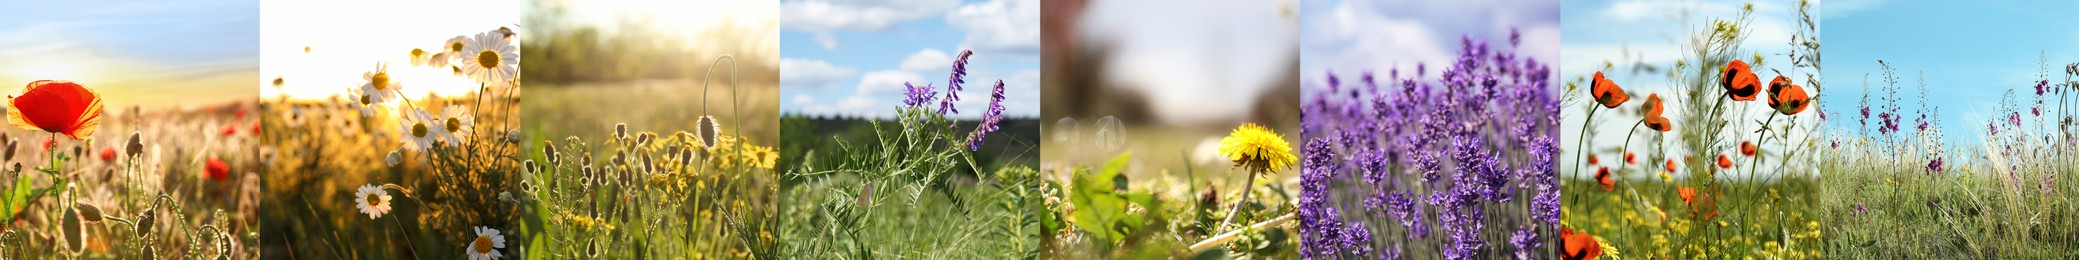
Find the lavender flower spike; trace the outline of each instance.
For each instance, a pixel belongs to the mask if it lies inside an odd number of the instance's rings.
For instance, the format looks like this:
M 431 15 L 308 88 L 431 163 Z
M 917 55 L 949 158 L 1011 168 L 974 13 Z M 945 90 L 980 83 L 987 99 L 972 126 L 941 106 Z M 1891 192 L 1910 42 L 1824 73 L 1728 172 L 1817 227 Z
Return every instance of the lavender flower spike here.
M 954 103 L 960 100 L 958 92 L 962 90 L 962 85 L 964 82 L 965 70 L 968 58 L 972 55 L 972 50 L 963 50 L 958 56 L 952 66 L 952 73 L 949 79 L 949 86 L 945 100 L 941 100 L 940 109 L 936 112 L 942 115 L 953 115 L 959 113 L 958 109 L 954 107 Z
M 998 80 L 994 86 L 988 110 L 984 115 L 983 120 L 971 134 L 969 137 L 969 147 L 971 151 L 978 151 L 982 142 L 988 133 L 998 130 L 998 124 L 1003 118 L 1003 112 L 1005 109 L 1001 102 L 1005 99 L 1005 85 L 1002 80 Z

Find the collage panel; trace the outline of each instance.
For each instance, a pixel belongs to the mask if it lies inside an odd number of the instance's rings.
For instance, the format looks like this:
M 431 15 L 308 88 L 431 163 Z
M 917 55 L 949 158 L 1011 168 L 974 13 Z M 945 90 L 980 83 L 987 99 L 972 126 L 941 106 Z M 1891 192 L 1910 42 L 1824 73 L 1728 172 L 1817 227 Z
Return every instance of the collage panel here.
M 430 3 L 390 1 L 312 3 L 277 1 L 259 3 L 258 69 L 261 136 L 262 157 L 270 159 L 263 182 L 267 191 L 261 213 L 263 258 L 479 258 L 524 257 L 529 246 L 521 213 L 527 211 L 520 173 L 520 77 L 522 33 L 517 27 L 520 6 L 514 1 L 483 1 Z M 370 12 L 427 19 L 363 19 Z
M 1031 259 L 1043 257 L 1038 236 L 1044 220 L 1037 210 L 1044 196 L 1038 177 L 1040 58 L 1039 0 L 827 1 L 781 1 L 782 94 L 779 180 L 781 256 L 785 258 L 829 259 L 913 258 L 936 259 Z
M 255 149 L 265 112 L 254 98 L 261 85 L 257 80 L 259 20 L 257 3 L 233 1 L 99 3 L 58 1 L 8 3 L 8 16 L 0 19 L 0 87 L 7 97 L 8 125 L 0 129 L 0 207 L 0 259 L 76 258 L 121 259 L 177 258 L 253 258 L 260 252 L 260 233 L 269 218 L 259 211 L 263 193 L 260 181 L 271 159 Z
M 1623 1 L 1584 1 L 1563 5 L 1563 61 L 1558 65 L 1563 82 L 1560 173 L 1563 189 L 1563 257 L 1727 258 L 1744 257 L 1799 259 L 1827 257 L 1824 218 L 1820 203 L 1822 168 L 1834 163 L 1819 146 L 1826 112 L 1817 108 L 1821 97 L 1819 7 L 1816 1 L 1710 1 L 1658 4 Z
M 1071 259 L 1252 258 L 1297 258 L 1298 234 L 1288 226 L 1295 219 L 1293 203 L 1301 194 L 1297 181 L 1300 160 L 1293 144 L 1299 141 L 1298 34 L 1297 1 L 1046 1 L 1042 20 L 1045 89 L 1041 89 L 1044 133 L 1039 176 L 1045 200 L 1040 236 L 1050 257 Z
M 1310 258 L 1459 259 L 1552 258 L 1573 245 L 1563 245 L 1561 181 L 1553 174 L 1560 149 L 1558 63 L 1561 49 L 1559 1 L 1438 3 L 1421 1 L 1318 1 L 1305 5 L 1301 72 L 1304 154 L 1299 206 L 1301 254 Z
M 1823 80 L 1836 88 L 1822 93 L 1836 101 L 1819 107 L 1832 116 L 1821 136 L 1823 191 L 1818 201 L 1831 258 L 2070 259 L 2079 255 L 2079 183 L 2072 182 L 2075 145 L 2073 96 L 2079 86 L 2079 49 L 2073 48 L 2074 34 L 2037 30 L 2037 25 L 2079 22 L 2059 11 L 2079 6 L 2069 2 L 1964 3 L 1902 2 L 1851 9 L 1829 8 L 1824 19 L 1832 62 L 1825 67 L 1834 75 Z M 1936 16 L 1944 19 L 1911 19 L 1907 16 Z
M 588 1 L 536 0 L 525 2 L 524 31 L 537 37 L 524 50 L 535 57 L 522 69 L 532 90 L 519 109 L 523 119 L 523 179 L 515 196 L 529 208 L 520 212 L 528 257 L 554 259 L 781 259 L 776 217 L 778 170 L 780 66 L 778 4 L 767 1 Z
M 2079 259 L 2079 183 L 2067 180 L 2079 141 L 2079 50 L 2068 48 L 2079 36 L 2059 31 L 2079 4 L 2040 1 L 1730 0 L 1268 0 L 469 0 L 453 1 L 118 0 L 114 1 L 0 1 L 0 87 L 8 126 L 0 128 L 0 259 L 1718 259 Z M 1833 52 L 1835 64 L 1821 66 L 1821 50 Z

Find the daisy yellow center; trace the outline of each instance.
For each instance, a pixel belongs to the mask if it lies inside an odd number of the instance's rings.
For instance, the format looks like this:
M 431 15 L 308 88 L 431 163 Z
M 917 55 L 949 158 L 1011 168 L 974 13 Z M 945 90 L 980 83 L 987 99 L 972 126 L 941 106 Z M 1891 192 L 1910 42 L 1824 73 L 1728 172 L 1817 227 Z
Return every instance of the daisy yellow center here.
M 461 122 L 459 118 L 451 117 L 446 120 L 446 124 L 448 131 L 453 132 L 458 132 L 461 128 Z
M 377 73 L 372 76 L 370 80 L 371 85 L 378 90 L 384 90 L 388 88 L 387 84 L 391 77 L 385 72 Z
M 368 105 L 372 104 L 372 96 L 368 95 L 364 95 L 360 96 L 359 102 L 363 105 Z
M 414 48 L 411 52 L 411 56 L 417 57 L 425 55 L 426 52 L 422 49 Z
M 414 137 L 423 137 L 427 136 L 428 132 L 430 131 L 427 125 L 423 123 L 415 123 L 412 128 L 411 132 Z
M 449 51 L 452 52 L 459 52 L 463 49 L 464 45 L 464 43 L 460 42 L 454 42 L 450 44 L 449 45 Z
M 493 51 L 487 50 L 480 53 L 478 57 L 479 64 L 484 67 L 488 68 L 492 68 L 498 66 L 500 61 L 499 53 Z
M 478 254 L 487 254 L 493 251 L 493 246 L 491 238 L 487 236 L 480 236 L 472 243 L 472 247 Z
M 379 206 L 379 205 L 382 200 L 382 198 L 378 195 L 370 195 L 367 199 L 369 206 Z

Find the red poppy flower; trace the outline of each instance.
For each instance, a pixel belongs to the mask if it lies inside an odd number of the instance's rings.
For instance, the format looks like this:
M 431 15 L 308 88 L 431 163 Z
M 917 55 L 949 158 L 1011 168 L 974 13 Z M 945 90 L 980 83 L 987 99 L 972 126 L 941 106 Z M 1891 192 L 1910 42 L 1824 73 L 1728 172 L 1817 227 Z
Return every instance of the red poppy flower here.
M 1676 165 L 1673 159 L 1667 159 L 1665 165 L 1665 169 L 1669 172 L 1676 172 L 1677 170 Z
M 1647 118 L 1645 122 L 1644 121 L 1645 126 L 1651 129 L 1662 132 L 1667 132 L 1672 130 L 1672 125 L 1669 119 L 1664 117 L 1655 117 L 1651 118 Z
M 1755 144 L 1750 141 L 1742 141 L 1740 148 L 1740 152 L 1748 157 L 1752 157 L 1756 155 L 1758 148 Z
M 1751 67 L 1743 61 L 1739 60 L 1734 60 L 1727 64 L 1721 77 L 1721 86 L 1725 88 L 1729 97 L 1736 101 L 1751 101 L 1756 100 L 1756 95 L 1759 91 L 1760 83 L 1758 77 L 1751 71 Z
M 1608 167 L 1600 167 L 1597 173 L 1596 177 L 1601 188 L 1607 191 L 1614 190 L 1615 181 L 1611 179 L 1611 175 L 1610 171 Z
M 1641 108 L 1641 112 L 1647 127 L 1661 132 L 1667 132 L 1671 130 L 1671 125 L 1668 119 L 1662 116 L 1664 112 L 1665 108 L 1657 94 L 1650 94 Z
M 238 129 L 235 125 L 229 124 L 225 124 L 220 130 L 220 135 L 225 136 L 232 136 L 236 134 Z
M 1591 154 L 1588 158 L 1588 163 L 1592 165 L 1598 165 L 1599 163 L 1598 157 Z
M 1626 163 L 1634 165 L 1637 164 L 1636 161 L 1636 156 L 1634 153 L 1630 152 L 1626 152 L 1624 158 Z
M 1629 99 L 1628 95 L 1616 84 L 1608 79 L 1600 72 L 1596 72 L 1593 76 L 1593 79 L 1591 88 L 1592 94 L 1596 101 L 1607 108 L 1615 108 L 1625 102 Z
M 227 180 L 229 176 L 229 166 L 223 161 L 217 158 L 209 158 L 205 164 L 205 173 L 207 174 L 207 178 L 213 181 L 219 181 L 219 182 Z
M 103 105 L 97 93 L 78 84 L 65 81 L 42 80 L 29 83 L 20 96 L 10 96 L 10 106 L 8 112 L 10 123 L 23 128 L 62 134 L 70 138 L 82 140 L 89 138 L 98 128 L 103 110 Z
M 1810 98 L 1801 86 L 1791 83 L 1789 79 L 1783 76 L 1779 76 L 1771 82 L 1769 92 L 1770 94 L 1769 105 L 1774 108 L 1780 113 L 1784 115 L 1793 115 L 1801 112 L 1807 108 L 1810 102 Z
M 1602 253 L 1599 243 L 1593 236 L 1584 232 L 1576 232 L 1569 228 L 1562 227 L 1562 239 L 1564 250 L 1562 254 L 1563 259 L 1573 260 L 1578 259 L 1597 259 Z
M 116 150 L 112 147 L 106 147 L 101 151 L 99 152 L 98 156 L 103 160 L 109 162 L 113 162 L 116 158 Z
M 1716 215 L 1715 198 L 1707 191 L 1700 191 L 1694 188 L 1678 186 L 1678 192 L 1685 203 L 1692 211 L 1691 217 L 1706 220 L 1714 219 Z
M 1732 162 L 1729 157 L 1724 154 L 1720 154 L 1718 157 L 1718 162 L 1719 167 L 1723 168 L 1728 169 L 1732 167 Z

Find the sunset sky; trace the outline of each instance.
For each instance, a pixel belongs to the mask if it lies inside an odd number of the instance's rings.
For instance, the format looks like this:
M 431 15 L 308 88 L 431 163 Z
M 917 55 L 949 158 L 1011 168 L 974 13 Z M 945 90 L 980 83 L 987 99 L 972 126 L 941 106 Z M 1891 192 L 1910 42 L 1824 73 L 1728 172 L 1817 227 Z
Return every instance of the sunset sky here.
M 259 6 L 256 1 L 160 1 L 108 3 L 85 1 L 33 1 L 11 4 L 24 9 L 11 10 L 0 18 L 0 93 L 18 94 L 22 87 L 35 80 L 67 80 L 82 84 L 102 94 L 110 108 L 136 106 L 151 108 L 188 107 L 252 99 L 259 85 L 251 79 L 258 77 Z

